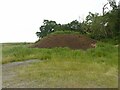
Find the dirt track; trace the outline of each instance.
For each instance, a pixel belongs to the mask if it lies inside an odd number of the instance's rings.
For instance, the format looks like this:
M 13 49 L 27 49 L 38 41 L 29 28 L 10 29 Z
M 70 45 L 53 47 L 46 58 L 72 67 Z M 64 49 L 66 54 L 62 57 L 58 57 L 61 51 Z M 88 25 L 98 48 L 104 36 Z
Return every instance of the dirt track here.
M 2 88 L 12 88 L 16 87 L 14 88 L 19 87 L 26 87 L 26 86 L 23 82 L 19 83 L 16 83 L 20 81 L 18 77 L 19 73 L 19 69 L 22 67 L 28 67 L 26 66 L 30 65 L 30 63 L 42 62 L 41 61 L 36 59 L 34 60 L 28 60 L 20 62 L 16 62 L 5 64 L 2 65 L 2 79 L 3 85 L 2 83 Z

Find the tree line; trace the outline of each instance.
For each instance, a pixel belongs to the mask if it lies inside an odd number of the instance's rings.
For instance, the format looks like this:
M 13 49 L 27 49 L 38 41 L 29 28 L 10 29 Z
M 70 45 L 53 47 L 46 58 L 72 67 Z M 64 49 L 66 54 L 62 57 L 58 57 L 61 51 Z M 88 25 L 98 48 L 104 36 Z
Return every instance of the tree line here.
M 117 2 L 114 0 L 108 0 L 108 3 L 105 4 L 102 9 L 103 11 L 101 16 L 99 13 L 95 13 L 89 12 L 89 13 L 86 17 L 84 21 L 80 22 L 76 20 L 74 20 L 71 22 L 67 24 L 60 24 L 56 23 L 56 21 L 49 20 L 45 20 L 44 19 L 43 24 L 44 25 L 40 26 L 40 32 L 36 32 L 36 34 L 40 39 L 44 37 L 53 32 L 58 31 L 70 31 L 79 32 L 81 34 L 86 34 L 90 36 L 92 38 L 99 40 L 108 38 L 112 38 L 116 40 L 117 40 L 120 34 L 120 1 L 119 1 L 117 6 Z M 107 5 L 109 4 L 112 9 L 107 11 L 106 13 Z

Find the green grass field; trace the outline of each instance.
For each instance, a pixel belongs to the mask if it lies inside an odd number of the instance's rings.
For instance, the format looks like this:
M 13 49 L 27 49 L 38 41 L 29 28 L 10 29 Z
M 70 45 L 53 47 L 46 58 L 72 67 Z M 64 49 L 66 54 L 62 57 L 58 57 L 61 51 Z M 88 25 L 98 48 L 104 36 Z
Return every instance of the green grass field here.
M 106 43 L 100 42 L 98 42 L 96 48 L 89 49 L 85 51 L 83 50 L 72 50 L 68 48 L 62 48 L 44 49 L 34 48 L 30 48 L 28 47 L 32 44 L 3 44 L 2 50 L 3 54 L 3 58 L 2 63 L 4 64 L 14 62 L 27 60 L 32 59 L 38 59 L 43 60 L 43 62 L 30 64 L 29 66 L 20 68 L 17 68 L 19 74 L 17 78 L 19 79 L 19 83 L 24 81 L 24 83 L 26 82 L 29 86 L 30 87 L 66 87 L 73 88 L 77 87 L 82 88 L 99 87 L 103 88 L 105 87 L 109 88 L 114 87 L 118 88 L 118 47 L 114 45 Z M 12 82 L 15 83 L 15 81 Z

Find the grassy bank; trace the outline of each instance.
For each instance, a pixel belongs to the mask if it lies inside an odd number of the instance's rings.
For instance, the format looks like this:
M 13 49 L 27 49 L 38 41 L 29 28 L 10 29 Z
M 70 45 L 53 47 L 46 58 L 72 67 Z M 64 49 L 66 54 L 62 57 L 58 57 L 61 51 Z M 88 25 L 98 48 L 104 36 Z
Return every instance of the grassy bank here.
M 29 86 L 27 87 L 82 87 L 108 87 L 117 87 L 118 85 L 118 47 L 110 44 L 99 42 L 98 42 L 96 48 L 89 49 L 85 51 L 83 50 L 72 50 L 68 48 L 58 48 L 48 49 L 28 48 L 29 44 L 25 44 L 19 45 L 20 44 L 10 45 L 3 45 L 3 64 L 13 62 L 26 60 L 33 59 L 38 59 L 43 60 L 43 62 L 30 64 L 27 68 L 25 67 L 16 68 L 19 74 L 18 74 L 17 78 L 12 81 L 10 81 L 11 85 L 15 85 L 15 83 L 20 83 L 25 82 L 23 83 Z

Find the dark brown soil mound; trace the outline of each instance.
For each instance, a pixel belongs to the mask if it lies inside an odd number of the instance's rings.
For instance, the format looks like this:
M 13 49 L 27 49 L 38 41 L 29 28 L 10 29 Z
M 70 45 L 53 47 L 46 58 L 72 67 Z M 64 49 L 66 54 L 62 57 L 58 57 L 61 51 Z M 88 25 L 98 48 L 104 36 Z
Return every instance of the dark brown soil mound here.
M 92 48 L 96 46 L 96 41 L 92 39 L 82 35 L 72 34 L 58 34 L 54 35 L 50 35 L 47 37 L 42 39 L 33 45 L 33 47 L 42 48 L 46 48 L 61 47 L 68 47 L 72 49 L 85 49 Z

